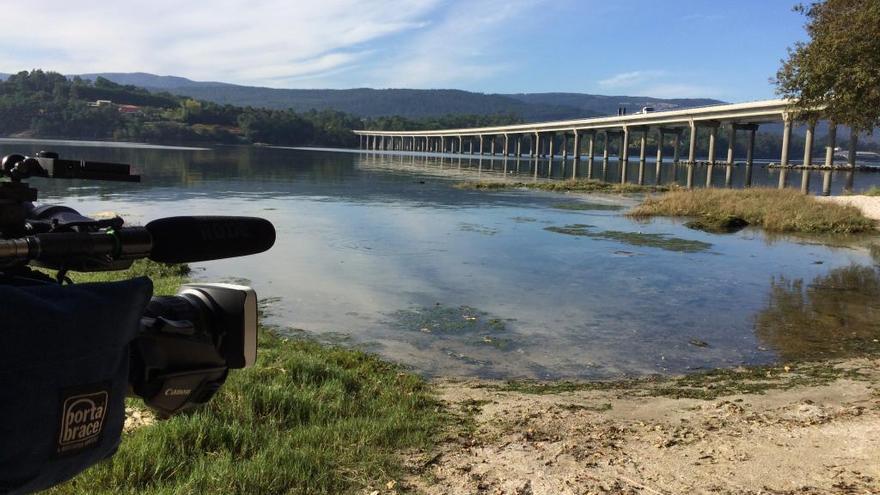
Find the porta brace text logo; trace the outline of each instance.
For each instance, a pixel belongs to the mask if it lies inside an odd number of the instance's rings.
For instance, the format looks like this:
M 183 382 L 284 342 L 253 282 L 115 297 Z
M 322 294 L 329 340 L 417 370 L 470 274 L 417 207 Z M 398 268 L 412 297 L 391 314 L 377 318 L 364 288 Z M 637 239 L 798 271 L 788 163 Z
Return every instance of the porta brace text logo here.
M 107 414 L 108 392 L 102 391 L 94 393 L 77 395 L 64 399 L 61 429 L 58 442 L 58 453 L 67 453 L 80 450 L 97 443 L 102 432 L 105 418 Z

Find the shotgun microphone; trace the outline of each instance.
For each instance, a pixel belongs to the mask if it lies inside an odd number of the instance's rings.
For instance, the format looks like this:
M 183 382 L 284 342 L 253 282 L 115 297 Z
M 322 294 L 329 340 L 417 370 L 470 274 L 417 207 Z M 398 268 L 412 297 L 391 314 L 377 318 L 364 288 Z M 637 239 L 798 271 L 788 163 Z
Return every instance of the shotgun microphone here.
M 276 236 L 272 223 L 265 219 L 253 217 L 219 216 L 179 216 L 162 218 L 149 222 L 145 227 L 152 237 L 153 242 L 149 257 L 153 261 L 168 263 L 181 263 L 205 261 L 260 253 L 272 247 Z

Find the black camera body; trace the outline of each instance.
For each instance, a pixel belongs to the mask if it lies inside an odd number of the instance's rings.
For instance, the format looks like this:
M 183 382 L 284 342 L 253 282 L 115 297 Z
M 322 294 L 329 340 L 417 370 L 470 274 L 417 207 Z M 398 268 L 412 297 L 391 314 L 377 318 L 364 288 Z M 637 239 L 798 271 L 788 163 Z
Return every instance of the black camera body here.
M 133 393 L 164 417 L 209 401 L 223 384 L 230 370 L 252 366 L 257 358 L 257 296 L 249 286 L 197 283 L 183 285 L 175 296 L 152 297 L 152 283 L 146 278 L 104 283 L 71 284 L 67 271 L 98 271 L 127 269 L 141 257 L 164 263 L 193 262 L 259 253 L 270 248 L 276 239 L 273 225 L 264 219 L 245 217 L 168 217 L 141 226 L 127 227 L 119 216 L 95 220 L 64 206 L 35 206 L 37 191 L 21 180 L 31 177 L 140 181 L 125 164 L 61 160 L 56 153 L 40 152 L 35 158 L 9 154 L 0 164 L 0 176 L 9 179 L 0 183 L 0 493 L 25 493 L 49 487 L 73 476 L 95 462 L 112 455 L 120 441 L 126 394 Z M 55 279 L 32 266 L 57 270 Z
M 255 291 L 249 287 L 227 284 L 184 284 L 176 296 L 154 297 L 148 305 L 141 321 L 141 330 L 133 343 L 132 355 L 133 363 L 130 380 L 134 393 L 144 399 L 146 404 L 163 414 L 172 414 L 182 409 L 207 402 L 224 382 L 229 369 L 252 367 L 256 359 L 257 335 L 257 300 Z

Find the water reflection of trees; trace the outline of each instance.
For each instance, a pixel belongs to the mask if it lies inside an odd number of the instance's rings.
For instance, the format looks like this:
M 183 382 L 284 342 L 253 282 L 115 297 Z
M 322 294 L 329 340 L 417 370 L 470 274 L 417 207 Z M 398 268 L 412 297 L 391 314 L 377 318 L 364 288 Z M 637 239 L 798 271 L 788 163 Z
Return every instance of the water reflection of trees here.
M 772 279 L 767 307 L 757 314 L 755 326 L 756 335 L 763 344 L 776 350 L 784 360 L 811 359 L 863 355 L 880 352 L 880 281 L 880 267 L 854 265 L 833 270 L 807 284 L 801 279 L 789 280 L 782 277 Z

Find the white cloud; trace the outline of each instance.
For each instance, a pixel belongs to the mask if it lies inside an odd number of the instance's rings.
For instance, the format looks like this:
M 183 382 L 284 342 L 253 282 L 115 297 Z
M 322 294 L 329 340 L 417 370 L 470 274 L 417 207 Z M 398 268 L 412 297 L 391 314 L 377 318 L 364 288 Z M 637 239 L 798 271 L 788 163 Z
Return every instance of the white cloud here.
M 140 71 L 179 75 L 201 80 L 218 80 L 251 84 L 284 85 L 286 80 L 341 70 L 356 63 L 369 45 L 383 38 L 425 28 L 429 16 L 444 0 L 333 0 L 309 1 L 267 0 L 235 1 L 231 0 L 191 1 L 153 0 L 149 2 L 82 0 L 75 2 L 57 0 L 3 1 L 0 5 L 5 25 L 23 27 L 0 42 L 0 71 L 10 72 L 37 67 L 68 73 L 115 71 Z
M 515 61 L 504 47 L 504 38 L 512 31 L 511 23 L 527 19 L 530 11 L 549 2 L 551 0 L 483 0 L 479 2 L 463 2 L 455 7 L 446 9 L 433 25 L 416 36 L 385 64 L 375 67 L 374 76 L 379 86 L 395 85 L 405 87 L 448 87 L 454 84 L 466 84 L 490 78 L 513 69 Z
M 634 96 L 646 96 L 660 98 L 678 98 L 717 97 L 725 93 L 721 88 L 687 82 L 679 82 L 692 77 L 687 74 L 662 70 L 637 70 L 613 75 L 605 79 L 597 81 L 598 86 L 604 91 L 625 93 Z
M 649 85 L 640 90 L 639 94 L 659 98 L 688 98 L 711 97 L 717 97 L 724 93 L 719 88 L 701 85 L 685 83 L 667 83 L 663 84 Z
M 661 70 L 639 70 L 616 74 L 610 77 L 598 81 L 598 85 L 604 89 L 611 90 L 621 88 L 629 88 L 649 82 L 655 79 L 666 75 L 666 72 Z

